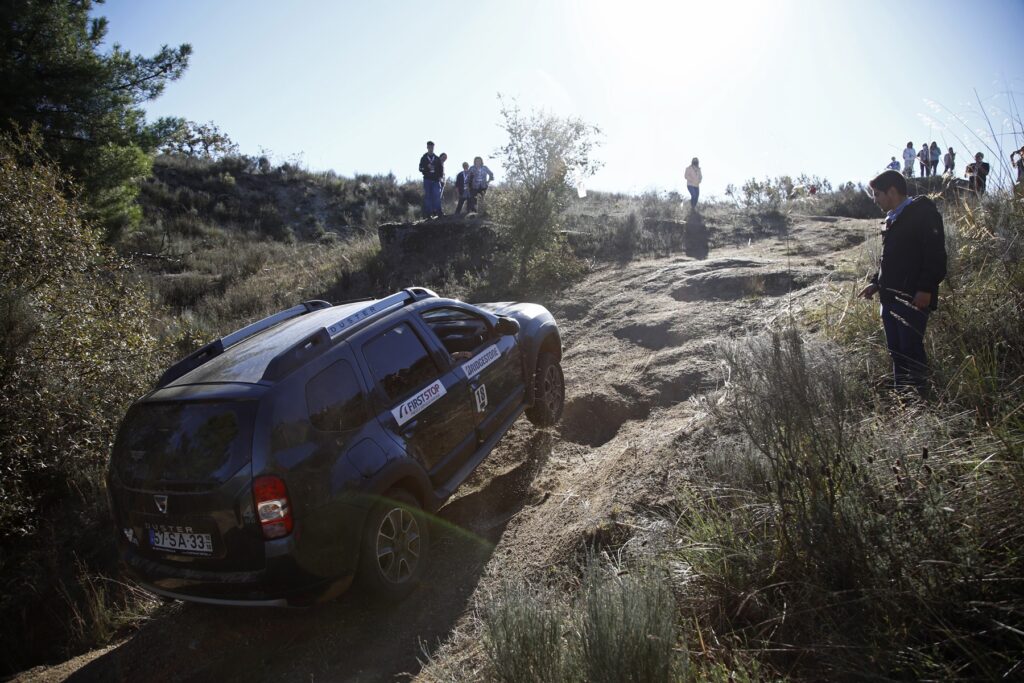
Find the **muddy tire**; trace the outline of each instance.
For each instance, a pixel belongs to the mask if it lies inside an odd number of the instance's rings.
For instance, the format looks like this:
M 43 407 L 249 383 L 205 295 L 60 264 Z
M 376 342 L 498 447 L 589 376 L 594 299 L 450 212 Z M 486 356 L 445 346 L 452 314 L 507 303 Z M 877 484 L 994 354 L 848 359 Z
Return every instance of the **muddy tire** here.
M 364 589 L 387 601 L 397 601 L 406 597 L 419 583 L 425 570 L 429 548 L 429 532 L 427 520 L 415 498 L 403 490 L 394 489 L 387 492 L 371 510 L 367 518 L 360 550 L 359 569 L 359 580 Z
M 543 352 L 539 354 L 535 379 L 534 405 L 526 410 L 527 417 L 535 425 L 544 427 L 556 424 L 560 418 L 564 407 L 565 397 L 565 389 L 563 372 L 557 359 L 553 353 Z

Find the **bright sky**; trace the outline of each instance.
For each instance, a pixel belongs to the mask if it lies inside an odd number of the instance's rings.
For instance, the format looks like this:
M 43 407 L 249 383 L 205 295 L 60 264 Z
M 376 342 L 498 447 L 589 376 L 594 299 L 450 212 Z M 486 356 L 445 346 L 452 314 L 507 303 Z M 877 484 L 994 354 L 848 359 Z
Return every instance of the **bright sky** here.
M 503 141 L 497 94 L 517 99 L 523 109 L 543 108 L 555 114 L 577 116 L 603 129 L 602 168 L 587 188 L 638 193 L 653 189 L 685 191 L 683 172 L 693 155 L 701 159 L 704 193 L 722 195 L 726 185 L 757 177 L 805 173 L 825 176 L 833 182 L 867 181 L 911 140 L 955 147 L 958 174 L 977 150 L 993 163 L 997 140 L 1007 154 L 1024 143 L 1024 0 L 765 1 L 523 0 L 516 2 L 357 2 L 353 0 L 109 0 L 95 10 L 110 19 L 109 42 L 148 56 L 165 44 L 191 43 L 194 51 L 187 74 L 147 108 L 150 118 L 172 114 L 200 122 L 213 121 L 249 154 L 269 151 L 277 162 L 297 157 L 311 170 L 333 169 L 340 174 L 393 172 L 400 178 L 418 178 L 417 165 L 428 138 L 450 156 L 447 169 L 453 177 L 462 161 L 481 154 L 501 181 L 501 166 L 493 153 Z

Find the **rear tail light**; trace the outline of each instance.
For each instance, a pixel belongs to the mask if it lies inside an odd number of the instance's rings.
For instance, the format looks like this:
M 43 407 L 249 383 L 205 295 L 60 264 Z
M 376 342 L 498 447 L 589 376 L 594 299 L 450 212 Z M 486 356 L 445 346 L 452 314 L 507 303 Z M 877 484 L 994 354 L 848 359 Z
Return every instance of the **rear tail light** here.
M 284 481 L 280 477 L 270 475 L 257 478 L 253 484 L 253 494 L 263 534 L 265 539 L 274 539 L 288 535 L 293 530 L 293 521 L 290 502 Z

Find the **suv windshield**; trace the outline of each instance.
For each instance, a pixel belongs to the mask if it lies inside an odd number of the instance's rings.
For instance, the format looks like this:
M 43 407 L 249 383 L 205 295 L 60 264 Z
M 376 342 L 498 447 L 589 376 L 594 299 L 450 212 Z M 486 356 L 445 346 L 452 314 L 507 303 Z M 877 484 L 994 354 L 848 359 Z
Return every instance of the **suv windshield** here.
M 170 403 L 144 403 L 133 406 L 126 417 L 114 449 L 113 458 L 116 471 L 125 483 L 145 487 L 152 484 L 200 485 L 221 483 L 229 478 L 249 461 L 252 427 L 255 410 L 255 402 L 174 402 Z

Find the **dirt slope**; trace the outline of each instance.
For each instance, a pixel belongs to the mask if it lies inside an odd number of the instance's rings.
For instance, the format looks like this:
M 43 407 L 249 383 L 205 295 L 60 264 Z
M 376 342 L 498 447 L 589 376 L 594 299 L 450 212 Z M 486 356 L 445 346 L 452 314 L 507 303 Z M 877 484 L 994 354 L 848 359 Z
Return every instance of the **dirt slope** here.
M 656 518 L 644 514 L 671 498 L 676 485 L 687 477 L 689 461 L 711 435 L 700 432 L 704 415 L 694 397 L 722 382 L 716 353 L 723 341 L 762 328 L 816 297 L 826 281 L 852 277 L 852 248 L 877 233 L 875 221 L 797 217 L 784 238 L 759 241 L 739 248 L 712 250 L 706 259 L 696 260 L 681 254 L 602 268 L 550 305 L 562 328 L 568 401 L 561 426 L 549 431 L 536 430 L 522 419 L 443 511 L 434 529 L 433 564 L 422 587 L 400 606 L 379 607 L 352 593 L 333 603 L 306 611 L 246 610 L 170 604 L 128 640 L 56 666 L 24 672 L 17 680 L 148 681 L 205 680 L 383 681 L 417 676 L 426 657 L 458 657 L 467 647 L 465 615 L 475 593 L 503 577 L 537 576 L 606 536 L 628 529 L 632 551 L 643 552 Z

